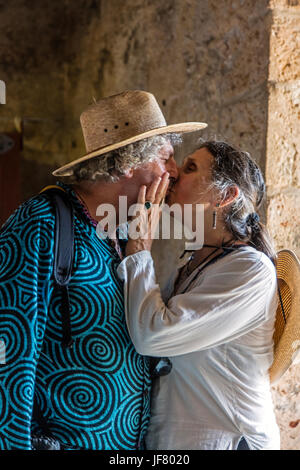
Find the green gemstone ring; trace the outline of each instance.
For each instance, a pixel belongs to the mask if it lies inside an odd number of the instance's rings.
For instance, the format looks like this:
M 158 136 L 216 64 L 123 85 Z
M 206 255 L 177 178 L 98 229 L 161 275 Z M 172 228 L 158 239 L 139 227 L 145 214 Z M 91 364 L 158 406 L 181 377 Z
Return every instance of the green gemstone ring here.
M 144 205 L 147 210 L 151 208 L 152 204 L 150 201 L 146 201 Z

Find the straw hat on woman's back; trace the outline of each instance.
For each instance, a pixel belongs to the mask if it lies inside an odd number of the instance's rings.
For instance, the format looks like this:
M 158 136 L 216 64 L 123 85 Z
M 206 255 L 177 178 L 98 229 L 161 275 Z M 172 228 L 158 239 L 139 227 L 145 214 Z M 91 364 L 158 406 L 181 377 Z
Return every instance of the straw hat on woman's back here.
M 274 360 L 270 370 L 270 377 L 271 383 L 277 382 L 290 366 L 299 358 L 300 350 L 300 264 L 296 254 L 289 250 L 282 250 L 278 252 L 278 257 L 276 267 L 277 271 L 279 300 L 276 317 L 274 336 Z

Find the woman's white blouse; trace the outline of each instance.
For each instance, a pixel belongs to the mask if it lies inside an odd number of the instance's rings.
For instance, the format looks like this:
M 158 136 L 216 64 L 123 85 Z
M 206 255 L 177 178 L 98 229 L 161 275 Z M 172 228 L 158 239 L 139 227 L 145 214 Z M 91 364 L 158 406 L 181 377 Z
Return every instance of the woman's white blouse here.
M 170 374 L 157 379 L 153 389 L 151 417 L 146 443 L 148 449 L 235 449 L 242 435 L 251 449 L 280 449 L 280 437 L 273 409 L 268 370 L 273 360 L 273 335 L 277 298 L 276 270 L 266 255 L 248 246 L 238 249 L 210 265 L 190 284 L 195 272 L 180 286 L 180 290 L 168 300 L 177 273 L 172 276 L 164 298 L 156 281 L 153 261 L 149 251 L 141 251 L 124 259 L 118 267 L 119 277 L 124 280 L 126 319 L 129 332 L 137 351 L 144 356 L 170 357 L 173 366 Z

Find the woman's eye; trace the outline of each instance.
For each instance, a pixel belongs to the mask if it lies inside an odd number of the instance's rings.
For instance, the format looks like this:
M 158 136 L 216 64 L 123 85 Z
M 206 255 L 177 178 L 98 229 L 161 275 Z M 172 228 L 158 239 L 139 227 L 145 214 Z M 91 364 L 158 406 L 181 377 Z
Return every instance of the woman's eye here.
M 187 166 L 186 164 L 185 170 L 192 171 L 196 169 L 194 168 L 196 168 L 194 164 L 188 164 Z

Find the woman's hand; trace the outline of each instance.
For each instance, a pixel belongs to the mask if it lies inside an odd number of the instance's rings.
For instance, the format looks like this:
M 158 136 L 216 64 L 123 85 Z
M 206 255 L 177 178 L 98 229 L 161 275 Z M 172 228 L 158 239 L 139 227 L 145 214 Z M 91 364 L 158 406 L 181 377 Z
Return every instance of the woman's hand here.
M 126 256 L 145 250 L 151 251 L 154 235 L 158 225 L 161 212 L 161 207 L 169 185 L 169 173 L 166 172 L 162 177 L 156 177 L 148 190 L 144 184 L 139 191 L 136 209 L 138 210 L 139 215 L 134 217 L 129 226 L 129 235 L 128 242 L 126 246 Z M 145 206 L 145 202 L 150 202 L 151 206 L 148 210 Z

